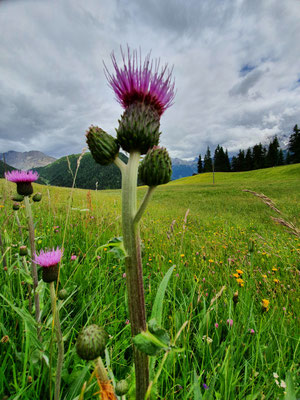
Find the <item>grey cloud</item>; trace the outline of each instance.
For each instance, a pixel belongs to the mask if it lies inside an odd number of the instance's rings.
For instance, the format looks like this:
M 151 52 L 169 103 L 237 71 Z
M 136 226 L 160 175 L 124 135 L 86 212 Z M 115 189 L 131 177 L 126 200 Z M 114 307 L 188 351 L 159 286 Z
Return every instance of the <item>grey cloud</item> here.
M 232 87 L 232 89 L 230 89 L 229 94 L 230 96 L 241 95 L 243 96 L 248 95 L 249 90 L 255 86 L 257 82 L 261 79 L 264 73 L 263 71 L 259 70 L 255 70 L 251 72 L 239 82 Z

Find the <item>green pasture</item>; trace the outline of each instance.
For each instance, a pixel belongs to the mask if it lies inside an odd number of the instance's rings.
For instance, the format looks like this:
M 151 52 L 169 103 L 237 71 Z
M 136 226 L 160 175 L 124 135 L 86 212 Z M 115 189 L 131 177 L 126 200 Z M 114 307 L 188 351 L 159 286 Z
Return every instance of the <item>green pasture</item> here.
M 285 227 L 272 221 L 271 217 L 281 218 L 300 229 L 300 164 L 254 171 L 234 173 L 215 173 L 215 185 L 211 174 L 202 174 L 174 181 L 157 188 L 141 222 L 140 228 L 143 247 L 144 284 L 148 318 L 150 316 L 157 289 L 170 267 L 174 269 L 165 294 L 162 323 L 181 352 L 161 353 L 153 364 L 153 373 L 157 375 L 156 399 L 205 400 L 211 399 L 228 400 L 282 399 L 295 400 L 299 398 L 299 293 L 300 239 Z M 132 357 L 123 262 L 120 253 L 104 246 L 112 238 L 121 236 L 121 190 L 91 191 L 34 185 L 34 189 L 43 193 L 42 201 L 33 205 L 37 250 L 59 246 L 64 248 L 59 287 L 67 289 L 68 297 L 59 301 L 60 315 L 65 344 L 65 356 L 62 385 L 62 399 L 69 400 L 79 399 L 82 385 L 88 383 L 83 399 L 99 398 L 96 378 L 90 378 L 94 365 L 83 361 L 76 355 L 75 342 L 79 331 L 87 324 L 95 323 L 104 326 L 110 336 L 106 354 L 106 363 L 112 380 L 128 379 L 133 382 Z M 48 285 L 41 281 L 39 285 L 42 309 L 42 344 L 37 339 L 34 318 L 28 311 L 29 300 L 27 286 L 31 279 L 24 269 L 24 262 L 30 263 L 30 256 L 25 260 L 19 256 L 18 249 L 21 244 L 28 244 L 25 210 L 13 211 L 10 197 L 15 191 L 15 184 L 0 179 L 0 220 L 2 245 L 0 256 L 0 399 L 49 399 L 53 391 L 54 374 L 49 365 L 55 365 L 56 349 L 52 327 Z M 248 189 L 268 196 L 279 210 L 280 214 L 269 207 L 259 198 L 242 190 Z M 147 190 L 144 186 L 138 189 L 139 202 Z M 262 299 L 269 300 L 268 310 L 262 308 Z M 71 255 L 77 255 L 76 261 L 71 261 Z

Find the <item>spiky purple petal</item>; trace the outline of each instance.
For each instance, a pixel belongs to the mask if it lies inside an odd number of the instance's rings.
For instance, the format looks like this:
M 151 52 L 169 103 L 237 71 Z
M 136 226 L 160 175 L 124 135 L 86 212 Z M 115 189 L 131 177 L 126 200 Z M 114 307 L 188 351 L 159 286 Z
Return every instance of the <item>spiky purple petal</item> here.
M 5 174 L 5 178 L 9 181 L 16 183 L 27 182 L 33 182 L 37 180 L 39 176 L 38 172 L 30 170 L 31 171 L 16 170 L 12 170 L 14 171 L 6 172 Z
M 146 57 L 142 64 L 141 50 L 139 53 L 135 50 L 131 53 L 128 46 L 126 57 L 121 47 L 121 51 L 123 62 L 123 66 L 119 68 L 114 53 L 110 54 L 115 71 L 115 75 L 110 74 L 105 64 L 105 73 L 109 84 L 116 94 L 117 101 L 121 104 L 123 108 L 126 108 L 135 102 L 142 102 L 148 105 L 152 105 L 158 112 L 161 116 L 165 110 L 172 105 L 175 94 L 174 90 L 175 84 L 171 77 L 172 69 L 167 71 L 167 63 L 160 71 L 160 60 L 150 60 L 150 52 Z
M 53 247 L 53 249 L 49 251 L 45 251 L 41 250 L 39 255 L 35 254 L 34 261 L 37 264 L 43 267 L 50 267 L 56 265 L 60 262 L 62 257 L 63 251 L 57 247 L 56 251 Z

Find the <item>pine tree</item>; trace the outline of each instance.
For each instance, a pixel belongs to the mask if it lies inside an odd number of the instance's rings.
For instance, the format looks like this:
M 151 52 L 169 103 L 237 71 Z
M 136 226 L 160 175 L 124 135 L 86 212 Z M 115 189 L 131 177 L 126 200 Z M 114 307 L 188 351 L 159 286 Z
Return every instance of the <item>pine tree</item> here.
M 253 160 L 252 153 L 250 148 L 249 147 L 246 153 L 245 160 L 245 170 L 248 171 L 253 169 Z
M 252 151 L 253 165 L 253 169 L 259 169 L 263 168 L 265 164 L 264 160 L 265 156 L 263 147 L 261 143 L 258 143 L 260 144 L 254 146 Z
M 287 164 L 287 165 L 291 164 L 292 160 L 291 159 L 291 155 L 289 151 L 288 151 L 286 155 L 285 164 Z
M 201 154 L 199 154 L 198 163 L 197 171 L 198 173 L 202 173 L 203 171 L 202 163 Z
M 268 164 L 265 166 L 270 167 L 276 166 L 278 165 L 279 151 L 279 143 L 277 137 L 278 136 L 275 136 L 272 142 L 270 142 L 268 150 L 266 162 Z
M 237 172 L 238 170 L 238 162 L 237 157 L 233 156 L 231 162 L 231 169 L 233 172 Z
M 236 168 L 237 166 L 237 171 L 245 171 L 245 154 L 244 150 L 239 150 L 239 152 L 237 158 L 237 163 Z
M 283 150 L 281 149 L 279 150 L 278 161 L 278 165 L 284 165 L 284 159 Z
M 225 172 L 230 172 L 231 168 L 230 162 L 227 149 L 226 148 L 225 157 Z
M 294 133 L 290 136 L 288 148 L 291 154 L 290 155 L 292 164 L 293 163 L 299 163 L 300 161 L 300 130 L 296 124 L 293 129 Z
M 208 146 L 207 151 L 204 157 L 204 172 L 212 172 L 212 164 L 211 153 L 209 148 Z

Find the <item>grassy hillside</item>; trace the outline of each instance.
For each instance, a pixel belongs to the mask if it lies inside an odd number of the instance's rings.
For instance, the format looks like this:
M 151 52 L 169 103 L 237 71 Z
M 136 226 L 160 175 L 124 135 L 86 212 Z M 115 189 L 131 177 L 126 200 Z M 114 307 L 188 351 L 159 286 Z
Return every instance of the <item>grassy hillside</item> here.
M 300 227 L 300 164 L 256 171 L 236 173 L 215 173 L 215 185 L 212 185 L 212 174 L 203 174 L 169 183 L 158 188 L 141 222 L 141 237 L 143 241 L 143 262 L 147 311 L 149 318 L 158 286 L 170 266 L 175 266 L 164 300 L 163 323 L 173 341 L 181 327 L 185 324 L 176 345 L 184 349 L 182 353 L 173 353 L 168 356 L 158 380 L 158 393 L 154 398 L 168 400 L 213 399 L 222 400 L 291 399 L 300 397 L 298 386 L 299 333 L 299 283 L 298 278 L 300 239 L 289 233 L 284 226 L 275 224 L 270 217 L 280 217 Z M 121 235 L 121 190 L 92 191 L 75 189 L 70 199 L 71 190 L 67 188 L 49 187 L 34 184 L 34 188 L 44 193 L 43 202 L 33 204 L 37 249 L 62 245 L 65 249 L 59 287 L 68 290 L 69 297 L 59 304 L 65 343 L 65 358 L 62 387 L 64 400 L 77 400 L 84 382 L 88 381 L 93 370 L 92 364 L 83 364 L 73 348 L 79 330 L 86 324 L 96 323 L 105 327 L 110 336 L 107 355 L 116 380 L 127 378 L 130 382 L 132 359 L 124 276 L 124 262 L 118 258 L 118 254 L 102 246 L 112 238 Z M 10 195 L 16 189 L 12 183 L 0 179 L 0 190 L 4 195 L 0 202 L 0 220 L 4 245 L 6 268 L 0 270 L 1 297 L 0 320 L 0 337 L 8 336 L 11 340 L 0 344 L 0 394 L 16 397 L 21 393 L 23 399 L 39 399 L 49 392 L 49 370 L 45 364 L 40 363 L 33 339 L 25 329 L 28 325 L 28 300 L 23 282 L 28 280 L 17 247 L 23 243 L 11 208 Z M 42 283 L 39 290 L 42 295 L 43 317 L 42 329 L 44 353 L 49 358 L 48 349 L 51 338 L 50 300 L 47 286 Z M 267 195 L 281 211 L 280 215 L 266 205 L 260 199 L 242 189 L 249 189 Z M 84 399 L 93 398 L 93 394 L 99 390 L 96 380 L 92 379 L 85 394 Z M 21 208 L 18 214 L 22 227 L 26 224 L 25 211 Z M 262 299 L 269 300 L 269 310 L 262 312 Z M 139 187 L 138 193 L 139 202 L 145 194 L 146 187 Z M 158 356 L 155 373 L 159 370 L 164 354 Z M 24 242 L 28 244 L 25 230 L 23 229 Z M 78 256 L 75 261 L 71 261 L 71 254 Z M 32 376 L 32 383 L 28 384 L 27 376 Z
M 15 169 L 15 168 L 10 166 L 6 164 L 4 164 L 4 162 L 0 160 L 0 178 L 4 178 L 4 173 L 7 171 L 11 171 Z
M 101 166 L 95 162 L 90 153 L 87 153 L 82 157 L 78 171 L 76 182 L 76 186 L 85 189 L 96 189 L 96 182 L 98 182 L 98 189 L 105 189 L 110 188 L 112 189 L 121 187 L 121 175 L 119 169 L 113 164 L 106 166 Z M 68 163 L 67 157 L 64 157 L 44 167 L 36 168 L 40 175 L 40 183 L 48 184 L 54 186 L 72 187 L 74 176 L 77 166 L 77 161 L 79 158 L 80 154 L 75 155 L 71 155 L 68 157 L 70 165 Z M 126 156 L 121 154 L 121 159 L 126 160 Z

